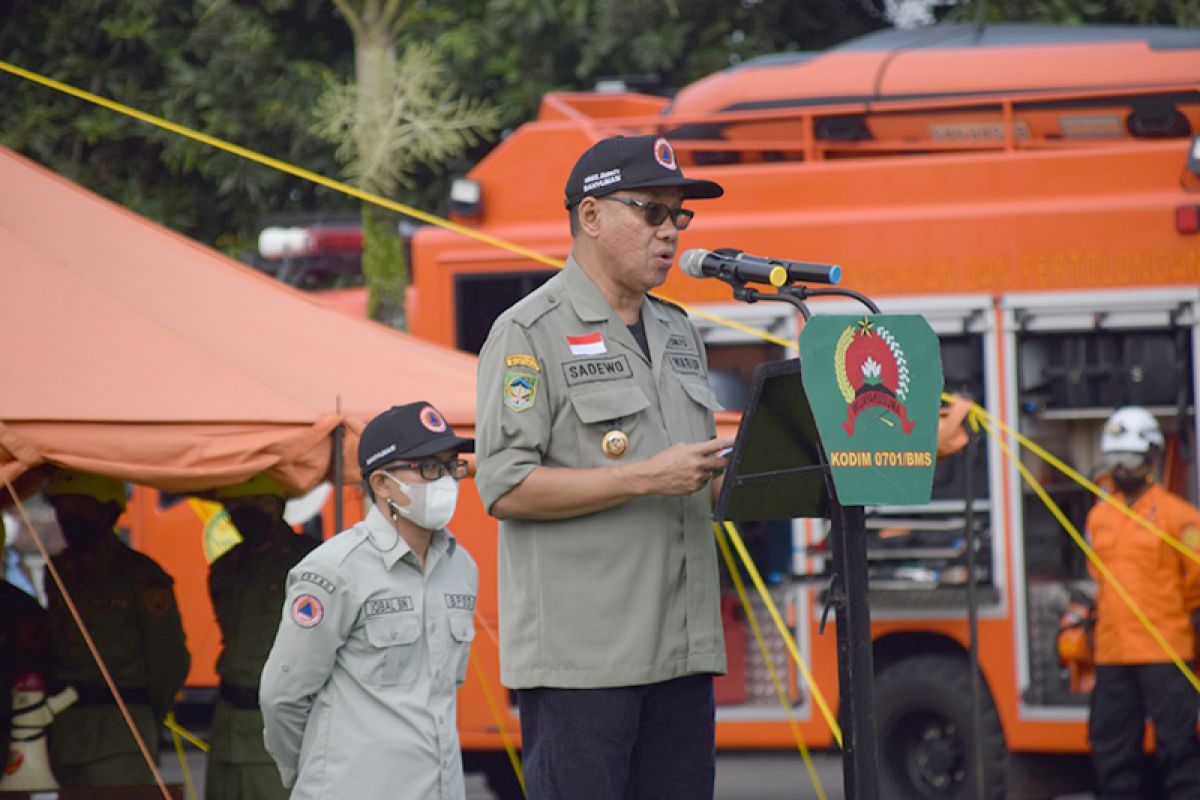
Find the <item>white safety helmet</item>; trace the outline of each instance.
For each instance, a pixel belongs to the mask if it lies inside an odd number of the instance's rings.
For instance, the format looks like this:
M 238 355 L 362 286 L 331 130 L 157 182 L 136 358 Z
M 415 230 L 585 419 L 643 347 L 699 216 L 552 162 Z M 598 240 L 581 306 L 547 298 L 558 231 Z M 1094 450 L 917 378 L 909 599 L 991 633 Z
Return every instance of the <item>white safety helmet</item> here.
M 1119 409 L 1112 414 L 1105 424 L 1100 441 L 1100 450 L 1102 454 L 1123 453 L 1147 454 L 1152 446 L 1161 448 L 1164 444 L 1164 438 L 1159 425 L 1152 414 L 1143 407 L 1135 406 L 1127 406 Z

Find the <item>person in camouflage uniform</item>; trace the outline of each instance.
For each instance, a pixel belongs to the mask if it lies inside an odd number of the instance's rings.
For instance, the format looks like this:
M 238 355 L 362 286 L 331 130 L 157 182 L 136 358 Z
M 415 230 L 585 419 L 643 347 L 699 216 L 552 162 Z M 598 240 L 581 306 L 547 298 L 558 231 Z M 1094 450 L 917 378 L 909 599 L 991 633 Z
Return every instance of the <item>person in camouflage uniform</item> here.
M 284 601 L 287 572 L 318 544 L 308 537 L 298 535 L 283 521 L 286 493 L 279 484 L 264 475 L 240 484 L 216 490 L 216 499 L 223 503 L 243 541 L 213 561 L 209 576 L 209 591 L 222 635 L 222 650 L 216 666 L 221 681 L 219 698 L 215 705 L 206 778 L 207 800 L 285 800 L 288 795 L 273 760 L 263 747 L 263 720 L 258 701 L 259 678 L 274 641 Z
M 68 547 L 52 560 L 118 688 L 151 755 L 157 759 L 160 725 L 185 679 L 190 662 L 171 578 L 152 559 L 127 547 L 114 533 L 114 527 L 125 506 L 125 484 L 119 480 L 78 472 L 62 471 L 49 481 L 44 493 L 53 507 Z M 75 686 L 80 700 L 64 711 L 51 728 L 49 745 L 52 768 L 59 783 L 66 787 L 146 785 L 155 780 L 55 584 L 47 585 L 51 658 L 55 677 L 61 684 Z

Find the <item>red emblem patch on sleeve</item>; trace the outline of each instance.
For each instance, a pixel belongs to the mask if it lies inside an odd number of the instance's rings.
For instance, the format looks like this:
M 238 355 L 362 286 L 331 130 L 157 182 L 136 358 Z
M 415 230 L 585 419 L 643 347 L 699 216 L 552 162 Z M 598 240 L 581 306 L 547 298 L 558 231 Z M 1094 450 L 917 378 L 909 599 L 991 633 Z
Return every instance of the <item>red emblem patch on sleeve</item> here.
M 172 600 L 170 590 L 162 587 L 156 587 L 146 590 L 143 594 L 143 602 L 148 612 L 154 616 L 164 616 L 170 608 Z
M 323 620 L 323 607 L 321 603 L 314 595 L 304 594 L 296 597 L 292 602 L 290 611 L 293 621 L 299 626 L 305 628 L 315 627 Z

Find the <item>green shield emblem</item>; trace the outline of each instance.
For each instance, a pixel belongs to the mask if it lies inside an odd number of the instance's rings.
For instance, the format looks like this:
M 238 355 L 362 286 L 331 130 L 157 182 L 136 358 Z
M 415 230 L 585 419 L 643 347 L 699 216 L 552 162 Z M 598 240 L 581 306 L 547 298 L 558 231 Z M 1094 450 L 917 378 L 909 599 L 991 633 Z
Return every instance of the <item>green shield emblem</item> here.
M 915 505 L 929 503 L 936 455 L 938 414 L 943 384 L 939 340 L 926 321 L 920 315 L 814 316 L 806 323 L 799 341 L 802 380 L 825 450 L 839 501 L 844 505 L 892 504 Z

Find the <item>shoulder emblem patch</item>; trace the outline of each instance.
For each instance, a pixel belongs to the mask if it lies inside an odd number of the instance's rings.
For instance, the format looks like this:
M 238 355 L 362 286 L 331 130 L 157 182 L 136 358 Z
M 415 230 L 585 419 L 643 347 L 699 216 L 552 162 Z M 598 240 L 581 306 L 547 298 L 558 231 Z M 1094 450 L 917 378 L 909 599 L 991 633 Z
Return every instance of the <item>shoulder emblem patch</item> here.
M 304 594 L 296 597 L 292 602 L 290 611 L 293 621 L 302 628 L 313 628 L 323 620 L 323 605 L 314 595 Z
M 525 367 L 531 369 L 536 372 L 540 372 L 540 365 L 536 357 L 529 354 L 514 354 L 506 357 L 506 367 Z
M 503 389 L 504 401 L 505 406 L 516 412 L 521 412 L 533 407 L 536 401 L 538 384 L 540 375 L 525 372 L 509 371 L 505 373 Z
M 146 590 L 143 594 L 143 602 L 148 612 L 154 616 L 162 616 L 166 614 L 171 604 L 171 597 L 170 590 L 162 587 L 156 587 Z

